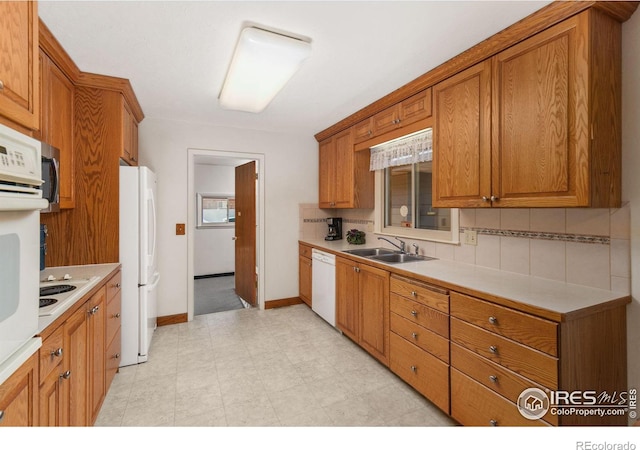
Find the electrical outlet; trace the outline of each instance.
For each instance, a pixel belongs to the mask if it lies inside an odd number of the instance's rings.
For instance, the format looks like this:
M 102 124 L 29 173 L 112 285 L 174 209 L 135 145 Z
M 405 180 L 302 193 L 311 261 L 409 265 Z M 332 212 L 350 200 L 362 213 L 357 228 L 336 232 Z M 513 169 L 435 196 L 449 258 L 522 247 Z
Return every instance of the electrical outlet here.
M 465 244 L 476 246 L 477 246 L 477 231 L 473 230 L 465 230 L 464 233 L 465 240 Z

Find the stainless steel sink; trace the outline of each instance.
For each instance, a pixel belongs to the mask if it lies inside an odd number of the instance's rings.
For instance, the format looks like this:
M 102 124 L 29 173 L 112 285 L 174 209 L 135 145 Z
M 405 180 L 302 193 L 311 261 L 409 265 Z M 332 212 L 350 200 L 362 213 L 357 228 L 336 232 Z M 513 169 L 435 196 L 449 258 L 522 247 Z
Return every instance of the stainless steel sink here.
M 402 253 L 393 252 L 395 253 L 375 256 L 371 256 L 370 259 L 377 261 L 388 263 L 403 263 L 419 261 L 426 261 L 436 259 L 434 258 L 425 256 L 417 255 L 413 255 Z
M 360 249 L 346 250 L 343 252 L 357 256 L 366 257 L 370 257 L 384 255 L 392 255 L 396 253 L 395 251 L 383 248 L 364 248 Z

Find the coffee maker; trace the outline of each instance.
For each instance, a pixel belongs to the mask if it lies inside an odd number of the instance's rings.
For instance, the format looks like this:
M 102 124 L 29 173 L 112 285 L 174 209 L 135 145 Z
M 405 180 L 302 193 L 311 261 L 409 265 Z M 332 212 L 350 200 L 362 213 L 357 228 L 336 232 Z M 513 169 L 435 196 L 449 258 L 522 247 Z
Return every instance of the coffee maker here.
M 329 241 L 338 240 L 342 239 L 342 218 L 332 217 L 334 218 L 327 218 L 328 232 L 327 237 L 326 235 L 325 240 Z

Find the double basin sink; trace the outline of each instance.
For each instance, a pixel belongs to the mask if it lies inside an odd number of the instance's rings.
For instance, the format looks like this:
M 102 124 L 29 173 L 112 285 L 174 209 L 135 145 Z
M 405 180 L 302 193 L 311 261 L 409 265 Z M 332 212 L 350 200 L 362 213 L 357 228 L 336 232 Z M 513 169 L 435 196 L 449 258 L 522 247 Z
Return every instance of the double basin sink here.
M 345 250 L 344 253 L 346 253 L 385 263 L 393 264 L 397 264 L 411 262 L 432 260 L 436 258 L 419 255 L 413 255 L 383 248 L 364 248 L 362 249 Z

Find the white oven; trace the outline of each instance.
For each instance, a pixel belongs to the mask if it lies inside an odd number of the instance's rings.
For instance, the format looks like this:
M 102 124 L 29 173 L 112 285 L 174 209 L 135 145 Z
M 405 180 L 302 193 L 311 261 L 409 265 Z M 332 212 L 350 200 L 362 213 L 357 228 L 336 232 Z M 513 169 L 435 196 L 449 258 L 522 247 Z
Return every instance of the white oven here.
M 48 202 L 42 198 L 42 193 L 39 187 L 41 183 L 41 146 L 40 142 L 6 127 L 0 124 L 0 365 L 7 360 L 36 334 L 38 325 L 40 254 L 40 237 L 39 226 L 40 210 L 48 207 Z

